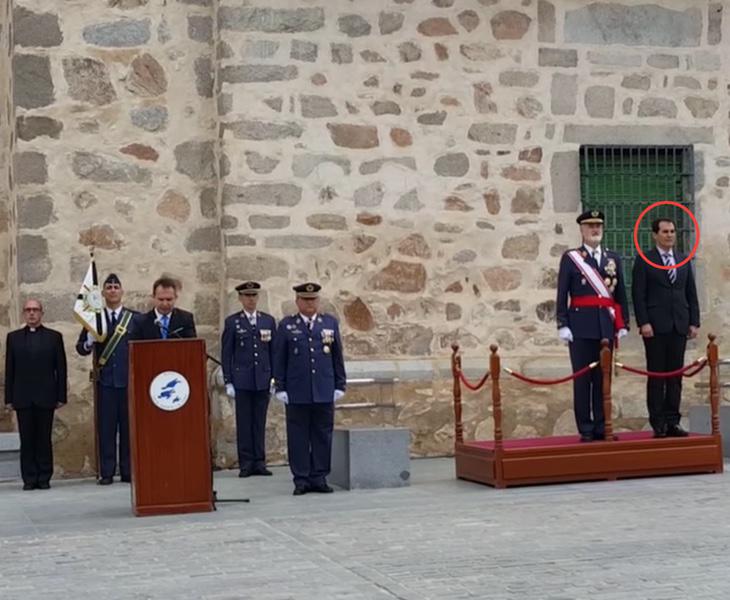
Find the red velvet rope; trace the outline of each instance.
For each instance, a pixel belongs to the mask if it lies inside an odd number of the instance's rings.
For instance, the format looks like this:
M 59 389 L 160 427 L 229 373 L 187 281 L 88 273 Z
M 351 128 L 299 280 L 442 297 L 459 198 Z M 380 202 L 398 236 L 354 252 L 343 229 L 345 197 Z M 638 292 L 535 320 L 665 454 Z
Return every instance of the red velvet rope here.
M 705 359 L 698 359 L 692 363 L 674 371 L 664 372 L 655 372 L 647 371 L 627 366 L 620 363 L 616 363 L 617 366 L 632 373 L 649 377 L 662 378 L 667 378 L 681 376 L 691 377 L 697 374 L 706 366 L 707 362 Z M 690 369 L 693 372 L 689 373 Z
M 514 377 L 524 382 L 536 385 L 554 385 L 566 382 L 575 379 L 587 373 L 599 364 L 596 362 L 590 364 L 575 372 L 565 377 L 559 379 L 551 380 L 534 379 L 513 371 L 509 369 L 505 368 L 505 371 Z
M 460 369 L 458 372 L 459 378 L 464 385 L 470 390 L 477 391 L 484 386 L 490 374 L 488 370 L 482 378 L 477 384 L 473 384 L 467 380 L 462 371 Z

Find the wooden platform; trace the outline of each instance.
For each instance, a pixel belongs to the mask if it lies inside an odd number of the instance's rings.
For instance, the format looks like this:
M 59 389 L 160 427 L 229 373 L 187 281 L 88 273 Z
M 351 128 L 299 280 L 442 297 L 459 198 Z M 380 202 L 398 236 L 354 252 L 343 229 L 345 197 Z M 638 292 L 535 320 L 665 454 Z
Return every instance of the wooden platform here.
M 570 436 L 509 440 L 503 440 L 501 450 L 496 450 L 494 441 L 475 441 L 455 444 L 456 474 L 458 478 L 494 486 L 499 488 L 520 485 L 603 480 L 664 475 L 706 473 L 722 473 L 723 467 L 721 435 L 692 434 L 688 437 L 654 439 L 651 432 L 617 433 L 617 440 L 580 443 L 578 435 Z

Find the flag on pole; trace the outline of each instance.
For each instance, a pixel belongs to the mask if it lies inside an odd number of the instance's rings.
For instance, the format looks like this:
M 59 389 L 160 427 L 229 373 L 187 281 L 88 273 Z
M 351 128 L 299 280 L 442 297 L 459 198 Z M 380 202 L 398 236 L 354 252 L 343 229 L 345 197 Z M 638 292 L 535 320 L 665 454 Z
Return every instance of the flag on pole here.
M 92 252 L 90 256 L 90 263 L 74 305 L 74 314 L 76 318 L 93 336 L 99 342 L 103 342 L 107 335 L 107 324 L 103 314 L 104 306 L 103 300 L 99 286 L 96 266 Z

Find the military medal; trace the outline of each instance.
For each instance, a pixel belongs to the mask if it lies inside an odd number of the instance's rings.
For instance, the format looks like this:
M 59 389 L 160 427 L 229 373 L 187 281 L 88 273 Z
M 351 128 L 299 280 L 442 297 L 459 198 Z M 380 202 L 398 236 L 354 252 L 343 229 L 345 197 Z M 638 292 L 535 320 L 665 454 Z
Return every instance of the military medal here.
M 270 342 L 271 340 L 271 330 L 269 329 L 261 329 L 260 332 L 261 341 L 264 342 Z
M 323 348 L 323 352 L 326 354 L 329 354 L 331 351 L 329 346 L 327 345 L 326 344 Z

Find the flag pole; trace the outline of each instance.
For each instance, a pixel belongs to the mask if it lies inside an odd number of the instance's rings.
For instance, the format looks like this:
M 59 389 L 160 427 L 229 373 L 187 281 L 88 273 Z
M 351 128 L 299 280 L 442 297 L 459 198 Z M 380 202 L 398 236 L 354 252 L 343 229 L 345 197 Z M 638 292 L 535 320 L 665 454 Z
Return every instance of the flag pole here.
M 99 373 L 98 354 L 96 344 L 94 344 L 94 349 L 92 353 L 92 368 L 90 373 L 90 377 L 92 384 L 92 392 L 94 421 L 93 425 L 94 431 L 94 468 L 97 480 L 100 476 L 100 459 L 99 452 L 100 450 L 99 437 Z M 94 285 L 98 287 L 98 276 L 94 256 L 94 245 L 90 250 L 90 259 L 92 267 L 92 280 Z M 97 331 L 102 331 L 101 320 L 103 316 L 97 313 L 96 318 Z

